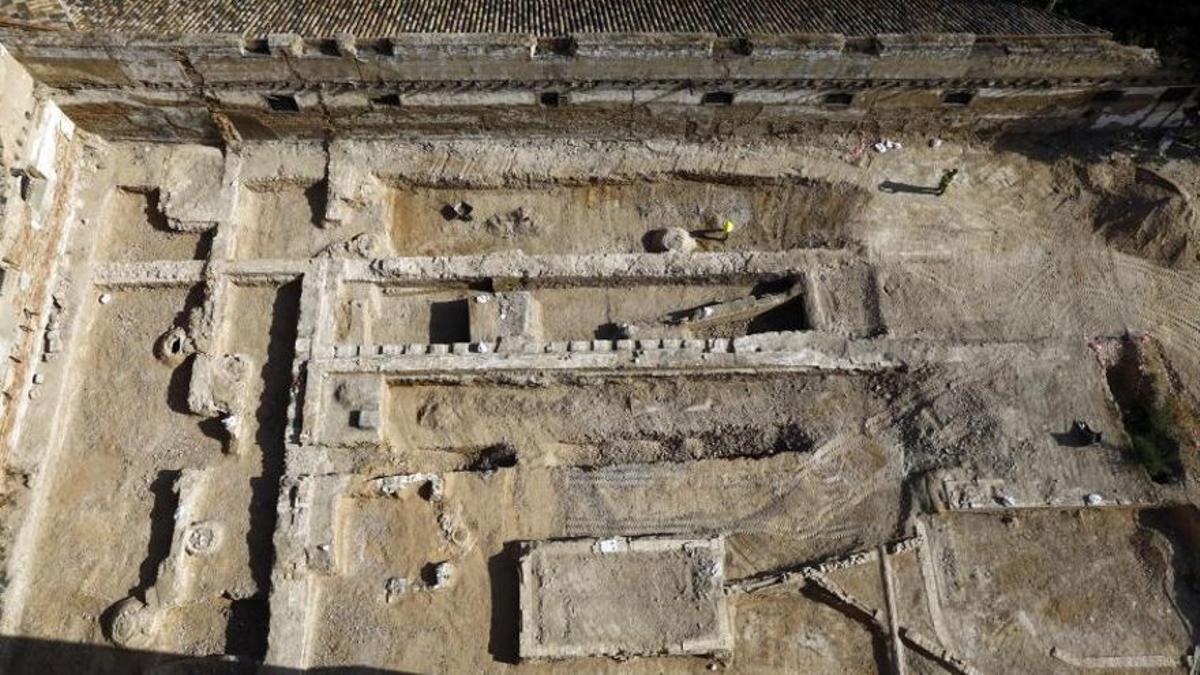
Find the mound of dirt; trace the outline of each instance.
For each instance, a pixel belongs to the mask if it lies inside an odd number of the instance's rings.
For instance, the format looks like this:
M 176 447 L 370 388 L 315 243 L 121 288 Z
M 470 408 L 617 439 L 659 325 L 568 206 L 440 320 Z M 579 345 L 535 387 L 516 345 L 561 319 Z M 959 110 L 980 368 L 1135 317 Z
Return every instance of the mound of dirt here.
M 1092 165 L 1086 169 L 1084 183 L 1098 196 L 1093 207 L 1093 228 L 1111 246 L 1121 251 L 1178 269 L 1200 269 L 1200 228 L 1191 199 L 1177 184 L 1149 168 L 1136 166 L 1131 162 Z

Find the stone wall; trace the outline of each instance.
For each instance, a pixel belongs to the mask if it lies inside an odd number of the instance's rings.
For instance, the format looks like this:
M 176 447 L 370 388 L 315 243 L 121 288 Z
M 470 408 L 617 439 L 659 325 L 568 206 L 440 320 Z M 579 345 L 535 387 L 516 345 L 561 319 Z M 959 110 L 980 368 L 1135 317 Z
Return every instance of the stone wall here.
M 1196 104 L 1196 92 L 1182 75 L 1161 70 L 1152 52 L 1118 45 L 1103 37 L 987 37 L 970 34 L 888 35 L 851 39 L 835 34 L 749 36 L 735 39 L 703 34 L 637 35 L 630 34 L 540 38 L 525 35 L 425 34 L 366 39 L 346 35 L 318 39 L 283 33 L 259 38 L 219 34 L 157 40 L 107 34 L 3 31 L 0 38 L 37 79 L 55 89 L 55 100 L 84 128 L 115 139 L 219 142 L 286 137 L 312 138 L 534 133 L 632 137 L 666 134 L 726 135 L 794 132 L 813 122 L 950 125 L 1131 125 L 1178 126 Z
M 0 386 L 0 439 L 6 440 L 13 424 L 14 412 L 25 395 L 50 331 L 54 309 L 49 302 L 52 269 L 59 253 L 63 230 L 70 211 L 69 197 L 78 147 L 74 125 L 54 103 L 40 94 L 34 79 L 0 44 L 0 91 L 4 92 L 0 113 Z

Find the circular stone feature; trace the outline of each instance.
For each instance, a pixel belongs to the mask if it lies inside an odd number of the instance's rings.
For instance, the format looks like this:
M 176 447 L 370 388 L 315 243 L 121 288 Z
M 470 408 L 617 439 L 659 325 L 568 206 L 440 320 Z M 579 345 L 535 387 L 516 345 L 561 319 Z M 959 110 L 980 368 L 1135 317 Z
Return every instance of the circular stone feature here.
M 113 643 L 123 647 L 144 648 L 151 644 L 158 628 L 158 613 L 136 597 L 130 597 L 123 600 L 113 608 L 107 627 L 108 637 Z
M 185 330 L 179 326 L 173 326 L 162 335 L 155 344 L 154 351 L 157 358 L 166 365 L 174 366 L 182 363 L 191 352 L 191 343 Z
M 207 555 L 213 552 L 220 546 L 223 528 L 217 523 L 209 521 L 193 524 L 185 534 L 184 543 L 185 550 L 188 554 L 200 556 Z

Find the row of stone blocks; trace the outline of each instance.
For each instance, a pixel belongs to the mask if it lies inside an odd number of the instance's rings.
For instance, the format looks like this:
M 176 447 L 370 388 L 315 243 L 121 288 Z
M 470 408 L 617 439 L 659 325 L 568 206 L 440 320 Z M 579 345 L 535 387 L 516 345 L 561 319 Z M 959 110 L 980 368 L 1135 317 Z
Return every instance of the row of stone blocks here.
M 787 350 L 786 346 L 778 343 L 764 344 L 749 336 L 740 338 L 680 339 L 640 339 L 553 341 L 548 342 L 530 341 L 457 342 L 448 344 L 366 345 L 344 344 L 334 345 L 332 357 L 339 358 L 394 356 L 463 355 L 496 353 L 507 354 L 609 353 L 616 352 L 678 351 L 701 353 L 743 353 Z

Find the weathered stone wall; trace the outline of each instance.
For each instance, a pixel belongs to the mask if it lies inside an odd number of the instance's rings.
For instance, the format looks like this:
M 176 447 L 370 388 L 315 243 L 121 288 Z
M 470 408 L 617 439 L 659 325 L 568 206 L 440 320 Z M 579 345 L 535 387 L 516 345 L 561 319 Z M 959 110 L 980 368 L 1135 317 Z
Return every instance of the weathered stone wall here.
M 2 45 L 0 45 L 0 88 L 4 93 L 4 105 L 0 107 L 0 196 L 0 223 L 4 217 L 8 200 L 16 193 L 11 170 L 21 159 L 25 133 L 27 125 L 26 115 L 33 106 L 34 81 L 22 67 L 12 57 Z
M 14 415 L 36 367 L 36 358 L 45 339 L 52 309 L 48 307 L 52 271 L 69 211 L 69 197 L 77 148 L 74 125 L 53 102 L 41 95 L 34 80 L 0 44 L 0 92 L 4 92 L 0 110 L 0 386 L 0 438 L 6 446 Z
M 1140 124 L 1123 109 L 1149 112 L 1170 87 L 1188 83 L 1181 75 L 1160 70 L 1152 53 L 1118 45 L 1102 37 L 983 37 L 970 34 L 890 35 L 851 39 L 831 34 L 723 38 L 712 35 L 587 35 L 549 39 L 530 36 L 422 34 L 376 39 L 313 39 L 285 33 L 257 39 L 225 34 L 154 40 L 100 34 L 8 32 L 0 37 L 37 79 L 56 89 L 55 100 L 83 127 L 109 138 L 215 142 L 292 137 L 310 138 L 535 133 L 630 137 L 685 133 L 696 135 L 787 133 L 814 122 L 951 125 L 1009 125 L 1034 120 L 1039 125 Z M 1197 95 L 1190 90 L 1181 99 L 1175 92 L 1153 118 L 1155 126 L 1180 126 Z M 1124 91 L 1119 101 L 1101 92 Z M 1123 112 L 1108 114 L 1119 102 Z

